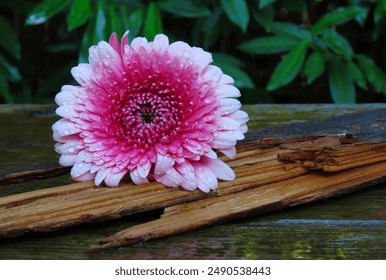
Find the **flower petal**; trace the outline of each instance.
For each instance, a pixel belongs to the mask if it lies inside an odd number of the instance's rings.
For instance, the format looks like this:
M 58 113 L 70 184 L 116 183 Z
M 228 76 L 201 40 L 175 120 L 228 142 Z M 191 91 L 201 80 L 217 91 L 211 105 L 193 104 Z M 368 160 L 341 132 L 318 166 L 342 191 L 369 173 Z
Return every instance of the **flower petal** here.
M 232 85 L 227 84 L 220 86 L 216 91 L 217 96 L 218 96 L 222 98 L 229 97 L 240 97 L 241 95 L 239 90 L 235 87 Z
M 77 104 L 77 95 L 79 95 L 78 88 L 79 87 L 75 86 L 66 85 L 61 88 L 61 92 L 58 93 L 55 98 L 55 101 L 59 106 L 66 105 L 70 104 L 71 105 Z
M 119 185 L 119 183 L 123 177 L 127 172 L 125 170 L 124 172 L 116 173 L 109 174 L 105 179 L 105 181 L 106 185 L 111 187 L 115 187 Z
M 157 154 L 157 161 L 155 164 L 154 174 L 161 175 L 167 172 L 168 170 L 172 168 L 175 162 L 173 159 L 168 156 L 160 155 L 162 154 Z
M 63 166 L 70 166 L 74 165 L 75 161 L 76 155 L 63 155 L 61 156 L 60 156 L 59 160 L 59 164 Z
M 170 187 L 174 187 L 179 186 L 184 183 L 185 180 L 182 175 L 173 168 L 170 168 L 167 172 L 161 175 L 155 175 L 154 177 L 158 182 Z
M 138 185 L 142 184 L 147 183 L 149 182 L 147 178 L 145 177 L 143 177 L 139 176 L 138 172 L 134 171 L 136 172 L 130 172 L 130 176 L 133 182 Z
M 229 98 L 224 98 L 220 100 L 220 111 L 225 114 L 229 114 L 238 110 L 241 108 L 241 104 L 237 99 Z
M 231 168 L 225 163 L 219 159 L 212 159 L 204 157 L 202 160 L 203 164 L 209 168 L 213 171 L 217 178 L 224 180 L 230 181 L 235 179 L 235 174 Z
M 198 188 L 202 190 L 204 192 L 208 192 L 211 190 L 216 190 L 218 186 L 218 182 L 217 178 L 215 174 L 211 169 L 206 166 L 202 164 L 194 164 L 196 179 L 197 177 L 197 184 Z
M 89 84 L 93 73 L 90 65 L 85 63 L 82 63 L 77 66 L 72 68 L 71 70 L 71 74 L 80 85 L 85 86 Z
M 110 170 L 108 169 L 102 169 L 100 170 L 96 173 L 96 175 L 94 181 L 96 186 L 99 186 L 102 182 L 107 176 L 110 172 Z

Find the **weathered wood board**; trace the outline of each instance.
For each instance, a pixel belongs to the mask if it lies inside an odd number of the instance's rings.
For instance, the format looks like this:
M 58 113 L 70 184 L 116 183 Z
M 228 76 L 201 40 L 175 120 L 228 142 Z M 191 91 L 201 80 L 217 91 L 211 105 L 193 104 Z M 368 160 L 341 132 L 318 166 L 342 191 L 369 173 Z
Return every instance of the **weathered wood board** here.
M 113 233 L 120 229 L 125 228 L 130 224 L 138 224 L 138 219 L 142 222 L 148 218 L 141 216 L 133 216 L 126 219 L 122 219 L 113 223 L 102 223 L 90 226 L 72 229 L 72 230 L 53 234 L 41 235 L 36 235 L 26 238 L 16 238 L 1 240 L 0 249 L 0 257 L 5 258 L 42 258 L 42 255 L 37 254 L 32 245 L 53 240 L 52 242 L 58 241 L 57 237 L 71 236 L 71 242 L 65 242 L 64 244 L 51 246 L 55 248 L 55 252 L 47 247 L 45 258 L 85 258 L 83 257 L 101 258 L 105 257 L 110 258 L 183 258 L 185 257 L 196 258 L 212 256 L 219 258 L 247 258 L 263 258 L 274 258 L 274 254 L 257 253 L 256 245 L 246 239 L 245 242 L 250 243 L 251 249 L 249 247 L 237 252 L 237 248 L 245 246 L 232 246 L 226 249 L 229 244 L 235 244 L 233 239 L 225 229 L 232 227 L 232 224 L 223 225 L 215 228 L 220 232 L 224 229 L 224 235 L 218 234 L 213 237 L 209 237 L 208 241 L 197 240 L 197 247 L 192 249 L 193 244 L 187 240 L 187 246 L 183 245 L 183 239 L 185 235 L 188 239 L 204 233 L 216 232 L 211 229 L 202 230 L 195 233 L 190 233 L 172 238 L 175 242 L 170 242 L 170 239 L 163 241 L 156 241 L 118 251 L 112 251 L 95 255 L 87 255 L 85 252 L 88 246 L 99 243 L 97 241 L 107 234 Z M 245 221 L 248 225 L 267 228 L 272 222 L 272 229 L 275 228 L 280 232 L 285 232 L 285 227 L 298 227 L 305 232 L 308 230 L 317 230 L 321 227 L 331 227 L 331 229 L 348 230 L 352 227 L 355 234 L 357 228 L 381 231 L 385 229 L 384 218 L 381 213 L 376 219 L 373 215 L 374 212 L 368 213 L 367 209 L 363 209 L 367 214 L 366 216 L 362 215 L 362 219 L 358 220 L 355 216 L 348 215 L 339 219 L 332 218 L 333 215 L 324 215 L 320 216 L 321 211 L 312 212 L 313 207 L 320 207 L 320 204 L 308 206 L 311 212 L 306 211 L 302 210 L 306 207 L 295 210 L 287 211 L 281 214 L 281 212 Z M 338 254 L 336 249 L 333 245 L 329 253 L 324 254 L 324 258 L 342 258 L 346 257 L 350 258 L 363 258 L 363 256 L 371 256 L 373 252 L 371 254 L 362 252 L 356 254 L 348 253 L 344 250 Z M 27 189 L 41 188 L 37 182 L 31 182 L 11 186 L 17 189 L 8 193 L 23 192 Z M 312 252 L 308 254 L 300 254 L 300 256 L 282 251 L 281 255 L 285 258 L 290 258 L 305 257 L 312 258 L 319 253 L 323 255 L 323 252 Z M 62 184 L 70 182 L 67 176 L 61 178 L 57 178 L 45 183 L 44 187 L 49 187 L 49 184 L 57 185 L 58 180 L 62 180 Z M 379 234 L 372 236 L 378 236 L 381 245 L 377 247 L 378 256 L 382 256 L 382 244 L 386 244 Z M 373 190 L 362 191 L 363 196 L 366 197 L 366 192 L 370 193 L 384 190 L 380 187 L 378 187 Z M 290 213 L 300 213 L 303 211 L 303 216 L 292 219 Z M 339 201 L 356 198 L 356 194 L 337 200 Z M 239 231 L 240 223 L 234 224 L 236 235 Z M 289 218 L 280 219 L 280 215 L 290 215 Z M 265 244 L 262 240 L 260 250 L 265 248 Z M 270 244 L 272 236 L 269 236 L 266 242 Z M 344 213 L 345 207 L 341 205 L 340 211 Z M 370 107 L 376 107 L 376 105 L 367 105 L 366 110 Z M 4 186 L 0 187 L 1 191 L 10 186 Z M 294 249 L 294 246 L 288 244 L 288 248 Z M 154 213 L 150 215 L 150 219 L 154 219 Z M 74 247 L 74 242 L 82 245 Z M 46 118 L 51 118 L 38 116 L 37 119 Z M 277 253 L 275 258 L 282 258 Z M 252 116 L 252 124 L 256 122 Z M 377 203 L 374 207 L 381 208 Z M 237 244 L 244 243 L 241 239 Z M 322 106 L 318 109 L 326 110 Z M 310 110 L 306 106 L 304 111 Z M 78 234 L 80 238 L 73 238 Z M 253 240 L 260 240 L 259 236 Z M 52 141 L 45 139 L 46 143 Z M 15 252 L 11 247 L 17 248 Z M 319 240 L 324 240 L 322 235 Z M 37 161 L 35 164 L 41 163 L 41 161 Z M 2 195 L 6 195 L 7 189 Z M 303 240 L 309 240 L 303 236 Z M 280 113 L 285 112 L 282 108 Z M 361 109 L 360 106 L 354 110 Z M 27 244 L 31 244 L 31 246 L 24 246 Z M 133 254 L 128 252 L 139 252 Z M 44 159 L 49 159 L 50 155 Z M 220 244 L 225 244 L 222 248 Z M 155 249 L 160 247 L 165 249 Z M 264 234 L 260 235 L 263 239 Z M 379 196 L 376 202 L 379 202 Z M 362 221 L 363 217 L 367 218 Z M 348 110 L 346 108 L 340 110 Z M 333 108 L 331 111 L 337 110 Z M 279 230 L 283 227 L 283 231 Z M 258 232 L 258 228 L 257 230 L 252 232 Z M 93 232 L 97 229 L 97 233 Z M 183 249 L 186 246 L 187 250 Z M 262 126 L 260 124 L 255 126 Z M 251 252 L 245 253 L 249 250 Z M 277 220 L 281 221 L 280 224 Z

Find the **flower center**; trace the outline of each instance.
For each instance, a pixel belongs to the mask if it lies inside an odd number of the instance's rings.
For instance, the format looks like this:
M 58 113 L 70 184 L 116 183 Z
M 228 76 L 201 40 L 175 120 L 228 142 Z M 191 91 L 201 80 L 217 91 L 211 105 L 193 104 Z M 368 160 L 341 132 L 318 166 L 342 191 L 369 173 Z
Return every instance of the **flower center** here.
M 152 123 L 154 120 L 156 116 L 155 116 L 154 112 L 152 112 L 151 104 L 147 103 L 142 106 L 140 106 L 142 110 L 141 111 L 140 113 L 141 119 L 144 123 Z
M 118 133 L 121 139 L 128 143 L 144 145 L 158 143 L 168 143 L 177 133 L 182 113 L 179 104 L 174 100 L 174 96 L 149 92 L 135 92 L 125 95 L 126 97 L 119 101 L 112 119 L 113 123 L 117 124 L 118 129 Z

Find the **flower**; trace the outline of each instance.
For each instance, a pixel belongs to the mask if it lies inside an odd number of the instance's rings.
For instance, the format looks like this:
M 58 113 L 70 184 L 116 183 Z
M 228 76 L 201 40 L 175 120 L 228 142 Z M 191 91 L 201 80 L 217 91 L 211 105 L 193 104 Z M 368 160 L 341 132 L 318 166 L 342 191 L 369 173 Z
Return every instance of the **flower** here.
M 56 142 L 55 149 L 60 155 L 59 163 L 64 166 L 72 166 L 71 175 L 77 181 L 94 180 L 97 186 L 103 182 L 109 186 L 117 186 L 123 177 L 128 173 L 135 184 L 147 183 L 151 178 L 169 187 L 179 186 L 188 190 L 200 189 L 205 192 L 216 189 L 218 184 L 218 179 L 233 180 L 235 176 L 233 170 L 217 157 L 217 150 L 232 158 L 236 156 L 235 146 L 237 140 L 243 139 L 247 128 L 248 115 L 240 110 L 241 104 L 235 97 L 241 96 L 239 90 L 233 86 L 234 80 L 219 68 L 210 64 L 212 60 L 211 54 L 200 48 L 190 46 L 182 41 L 169 44 L 168 38 L 162 34 L 156 36 L 153 42 L 149 42 L 144 38 L 136 38 L 129 44 L 127 31 L 120 42 L 115 33 L 111 35 L 109 42 L 102 41 L 89 49 L 89 63 L 81 63 L 70 71 L 80 86 L 64 85 L 56 96 L 55 101 L 59 106 L 55 112 L 62 118 L 53 125 L 53 137 Z

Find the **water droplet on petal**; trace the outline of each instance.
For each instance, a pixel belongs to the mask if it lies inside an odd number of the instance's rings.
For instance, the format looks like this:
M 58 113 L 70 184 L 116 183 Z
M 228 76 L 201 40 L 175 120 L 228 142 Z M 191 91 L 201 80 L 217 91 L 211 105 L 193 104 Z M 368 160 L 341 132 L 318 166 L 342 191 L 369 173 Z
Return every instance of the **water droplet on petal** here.
M 69 147 L 68 150 L 69 153 L 73 153 L 75 150 L 75 148 L 73 147 Z
M 65 131 L 64 129 L 64 134 L 67 135 L 71 134 L 70 133 L 70 130 L 66 129 Z
M 209 176 L 208 177 L 207 175 L 206 180 L 208 183 L 212 183 L 213 182 L 213 178 Z

